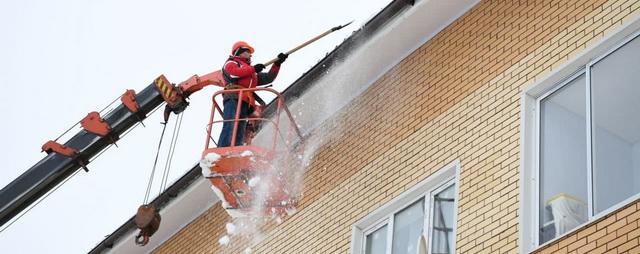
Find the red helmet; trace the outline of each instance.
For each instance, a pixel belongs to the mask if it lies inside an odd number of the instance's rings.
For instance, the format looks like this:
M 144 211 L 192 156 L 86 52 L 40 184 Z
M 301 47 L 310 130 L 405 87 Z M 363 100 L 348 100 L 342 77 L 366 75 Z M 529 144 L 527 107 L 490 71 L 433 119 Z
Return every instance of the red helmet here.
M 241 48 L 247 49 L 252 55 L 254 52 L 254 48 L 244 41 L 239 41 L 235 43 L 232 45 L 231 55 L 236 55 L 237 50 Z

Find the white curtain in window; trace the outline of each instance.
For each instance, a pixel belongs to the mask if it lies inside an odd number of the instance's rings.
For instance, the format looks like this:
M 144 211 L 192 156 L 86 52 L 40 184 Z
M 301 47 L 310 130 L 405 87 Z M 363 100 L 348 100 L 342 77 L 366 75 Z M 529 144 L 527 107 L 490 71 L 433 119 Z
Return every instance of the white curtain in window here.
M 555 230 L 556 230 L 556 236 L 561 235 L 577 227 L 586 222 L 588 218 L 587 211 L 587 205 L 582 201 L 567 195 L 560 195 L 549 201 L 549 205 L 552 211 Z

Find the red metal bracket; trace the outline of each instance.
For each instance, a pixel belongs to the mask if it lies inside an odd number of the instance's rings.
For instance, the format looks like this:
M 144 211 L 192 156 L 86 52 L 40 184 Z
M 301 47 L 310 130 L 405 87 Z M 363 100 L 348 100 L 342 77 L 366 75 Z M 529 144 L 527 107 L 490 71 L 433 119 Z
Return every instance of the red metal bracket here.
M 127 89 L 125 93 L 121 96 L 121 100 L 123 104 L 127 109 L 133 113 L 138 113 L 140 109 L 140 107 L 136 100 L 136 95 L 135 91 L 131 89 Z
M 70 157 L 74 159 L 86 172 L 88 172 L 88 168 L 87 167 L 88 161 L 84 160 L 79 154 L 76 149 L 63 145 L 52 140 L 47 141 L 42 147 L 42 151 L 47 153 L 48 154 L 55 153 Z
M 42 147 L 42 151 L 47 153 L 48 154 L 52 153 L 53 152 L 64 155 L 70 157 L 74 157 L 78 155 L 77 150 L 76 150 L 72 148 L 58 143 L 52 140 L 47 141 Z
M 111 129 L 104 119 L 102 119 L 98 112 L 93 111 L 95 112 L 90 112 L 85 118 L 81 120 L 81 126 L 88 132 L 104 137 L 108 135 L 110 133 Z
M 142 112 L 140 111 L 140 107 L 136 100 L 136 95 L 135 91 L 131 89 L 127 89 L 123 95 L 121 96 L 121 100 L 123 104 L 128 110 L 134 114 L 140 123 L 144 126 L 144 123 L 141 121 L 147 116 Z

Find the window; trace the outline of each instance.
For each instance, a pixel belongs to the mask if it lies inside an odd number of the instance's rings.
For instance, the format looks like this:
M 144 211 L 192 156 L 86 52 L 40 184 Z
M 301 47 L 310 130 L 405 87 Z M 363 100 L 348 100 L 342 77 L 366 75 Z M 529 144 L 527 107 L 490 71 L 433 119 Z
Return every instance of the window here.
M 640 72 L 640 37 L 637 37 L 612 53 L 590 66 L 591 110 L 592 121 L 591 126 L 593 186 L 593 213 L 598 214 L 640 192 Z
M 389 221 L 393 220 L 393 226 L 392 253 L 416 253 L 417 245 L 419 238 L 423 231 L 424 217 L 424 199 L 421 198 L 420 200 L 402 210 L 389 219 Z
M 445 185 L 443 190 L 437 192 L 431 199 L 433 204 L 431 214 L 431 244 L 429 244 L 432 253 L 455 253 L 455 236 L 454 231 L 455 205 L 454 207 L 455 199 L 455 184 Z
M 581 73 L 572 79 L 559 89 L 548 96 L 541 98 L 539 104 L 539 175 L 540 183 L 539 190 L 540 242 L 545 242 L 587 221 L 587 208 L 586 203 L 588 199 L 587 174 L 587 154 L 586 101 L 585 74 Z M 571 222 L 555 220 L 553 219 L 561 214 L 569 214 Z
M 365 249 L 367 254 L 382 254 L 386 253 L 387 237 L 387 224 L 384 224 L 379 228 L 370 233 L 366 237 L 366 245 Z
M 353 253 L 378 254 L 412 254 L 417 253 L 419 248 L 428 248 L 428 253 L 455 253 L 456 192 L 457 188 L 456 182 L 457 162 L 432 176 L 418 185 L 363 219 L 354 226 Z M 420 246 L 421 239 L 425 243 Z
M 549 77 L 550 81 L 544 82 L 528 90 L 523 97 L 523 168 L 522 172 L 524 202 L 521 208 L 522 213 L 524 253 L 570 232 L 640 197 L 640 98 L 640 37 L 637 32 L 624 40 L 622 33 L 610 38 L 578 59 L 563 70 Z M 576 73 L 567 75 L 566 69 L 573 69 Z M 616 38 L 619 43 L 612 45 Z

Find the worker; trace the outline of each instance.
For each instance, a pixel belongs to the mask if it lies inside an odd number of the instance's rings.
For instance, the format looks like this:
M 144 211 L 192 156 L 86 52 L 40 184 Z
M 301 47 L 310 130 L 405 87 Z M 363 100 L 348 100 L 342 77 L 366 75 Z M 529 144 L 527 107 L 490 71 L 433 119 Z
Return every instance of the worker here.
M 225 90 L 232 89 L 238 89 L 253 88 L 269 84 L 274 81 L 279 71 L 281 64 L 287 59 L 288 55 L 283 53 L 278 54 L 278 58 L 267 73 L 261 71 L 265 69 L 265 65 L 261 64 L 251 65 L 251 57 L 254 52 L 254 48 L 244 41 L 239 41 L 234 43 L 231 50 L 231 54 L 225 63 L 222 69 L 223 76 L 226 83 Z M 235 119 L 238 103 L 241 103 L 240 110 L 239 119 L 247 118 L 256 108 L 256 101 L 262 101 L 252 92 L 242 92 L 240 100 L 237 93 L 227 93 L 223 94 L 223 120 L 230 120 Z M 218 147 L 224 147 L 231 146 L 232 136 L 235 121 L 225 121 L 218 142 Z M 238 125 L 235 145 L 242 145 L 247 121 L 238 121 Z

